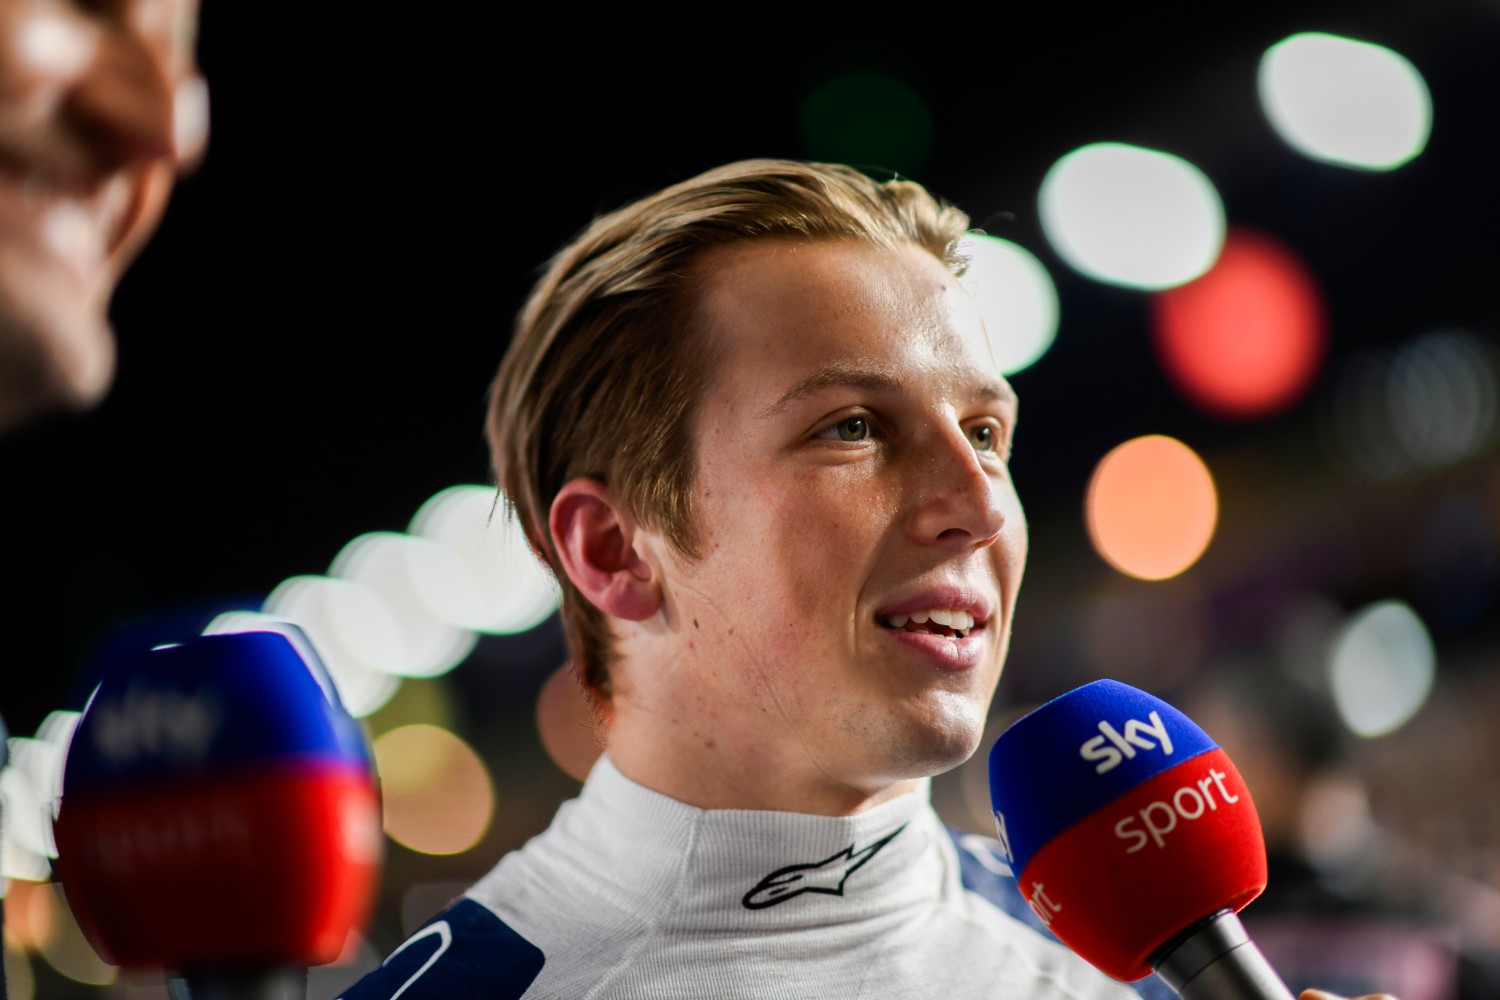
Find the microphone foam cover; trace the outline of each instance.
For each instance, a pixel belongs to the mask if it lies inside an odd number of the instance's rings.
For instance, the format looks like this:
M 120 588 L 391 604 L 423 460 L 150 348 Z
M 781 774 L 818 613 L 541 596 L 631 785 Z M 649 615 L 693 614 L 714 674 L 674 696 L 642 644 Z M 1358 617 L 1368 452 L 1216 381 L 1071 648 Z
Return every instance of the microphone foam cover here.
M 74 913 L 106 958 L 126 967 L 278 966 L 323 964 L 337 958 L 350 932 L 366 919 L 378 878 L 382 848 L 380 810 L 371 759 L 358 724 L 342 709 L 317 655 L 277 632 L 213 635 L 135 655 L 107 669 L 75 732 L 65 767 L 62 800 L 55 828 L 63 885 Z
M 1117 980 L 1132 981 L 1150 974 L 1149 957 L 1183 930 L 1223 909 L 1239 910 L 1266 887 L 1266 852 L 1253 802 L 1237 769 L 1206 733 L 1166 702 L 1119 682 L 1104 679 L 1067 693 L 1015 722 L 997 741 L 990 754 L 991 795 L 1000 839 L 1030 906 L 1057 937 L 1092 964 Z

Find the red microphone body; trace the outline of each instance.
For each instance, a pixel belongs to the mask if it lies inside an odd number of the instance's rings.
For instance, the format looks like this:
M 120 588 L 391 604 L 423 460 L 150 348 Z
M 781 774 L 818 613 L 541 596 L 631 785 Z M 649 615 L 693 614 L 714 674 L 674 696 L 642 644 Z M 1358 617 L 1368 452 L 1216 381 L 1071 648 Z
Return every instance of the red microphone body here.
M 1106 974 L 1130 982 L 1155 972 L 1183 997 L 1235 1000 L 1291 1000 L 1291 994 L 1250 941 L 1234 914 L 1265 888 L 1267 873 L 1264 842 L 1250 793 L 1232 762 L 1200 728 L 1164 701 L 1126 685 L 1106 679 L 1067 693 L 1018 720 L 998 739 L 989 757 L 992 801 L 1001 842 L 1031 908 L 1058 938 Z
M 379 803 L 370 754 L 357 723 L 346 713 L 312 648 L 277 632 L 206 636 L 130 657 L 108 669 L 72 736 L 55 830 L 63 887 L 79 921 L 104 957 L 119 965 L 182 972 L 195 997 L 294 995 L 300 970 L 337 959 L 350 933 L 367 919 L 379 873 L 382 845 Z

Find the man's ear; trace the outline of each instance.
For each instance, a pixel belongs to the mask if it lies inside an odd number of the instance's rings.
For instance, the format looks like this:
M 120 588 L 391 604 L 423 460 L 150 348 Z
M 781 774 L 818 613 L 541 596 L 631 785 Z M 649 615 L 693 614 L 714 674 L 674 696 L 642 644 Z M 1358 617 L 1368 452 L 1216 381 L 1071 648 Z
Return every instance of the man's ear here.
M 659 580 L 651 565 L 636 552 L 635 544 L 638 527 L 630 513 L 601 482 L 578 478 L 563 485 L 550 507 L 549 530 L 564 571 L 584 597 L 607 614 L 617 618 L 640 621 L 649 618 L 659 610 L 663 599 Z

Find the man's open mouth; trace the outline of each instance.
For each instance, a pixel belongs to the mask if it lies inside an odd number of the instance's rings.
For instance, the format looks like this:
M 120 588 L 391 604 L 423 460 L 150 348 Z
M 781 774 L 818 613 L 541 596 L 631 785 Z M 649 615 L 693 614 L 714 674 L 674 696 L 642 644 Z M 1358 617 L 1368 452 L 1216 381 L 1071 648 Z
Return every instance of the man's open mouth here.
M 911 633 L 925 633 L 961 639 L 968 637 L 975 629 L 982 629 L 984 624 L 967 611 L 954 609 L 933 609 L 908 614 L 882 615 L 877 617 L 877 622 L 884 627 Z

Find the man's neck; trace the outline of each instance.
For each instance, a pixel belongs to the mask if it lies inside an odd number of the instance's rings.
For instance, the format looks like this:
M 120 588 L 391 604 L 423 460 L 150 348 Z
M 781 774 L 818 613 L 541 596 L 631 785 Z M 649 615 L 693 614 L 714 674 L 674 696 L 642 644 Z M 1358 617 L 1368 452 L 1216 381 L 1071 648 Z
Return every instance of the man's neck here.
M 916 789 L 920 778 L 850 781 L 828 774 L 808 755 L 793 747 L 725 738 L 685 720 L 647 726 L 627 711 L 617 711 L 608 736 L 608 753 L 620 772 L 639 784 L 684 803 L 707 809 L 769 810 L 831 816 L 855 815 Z

